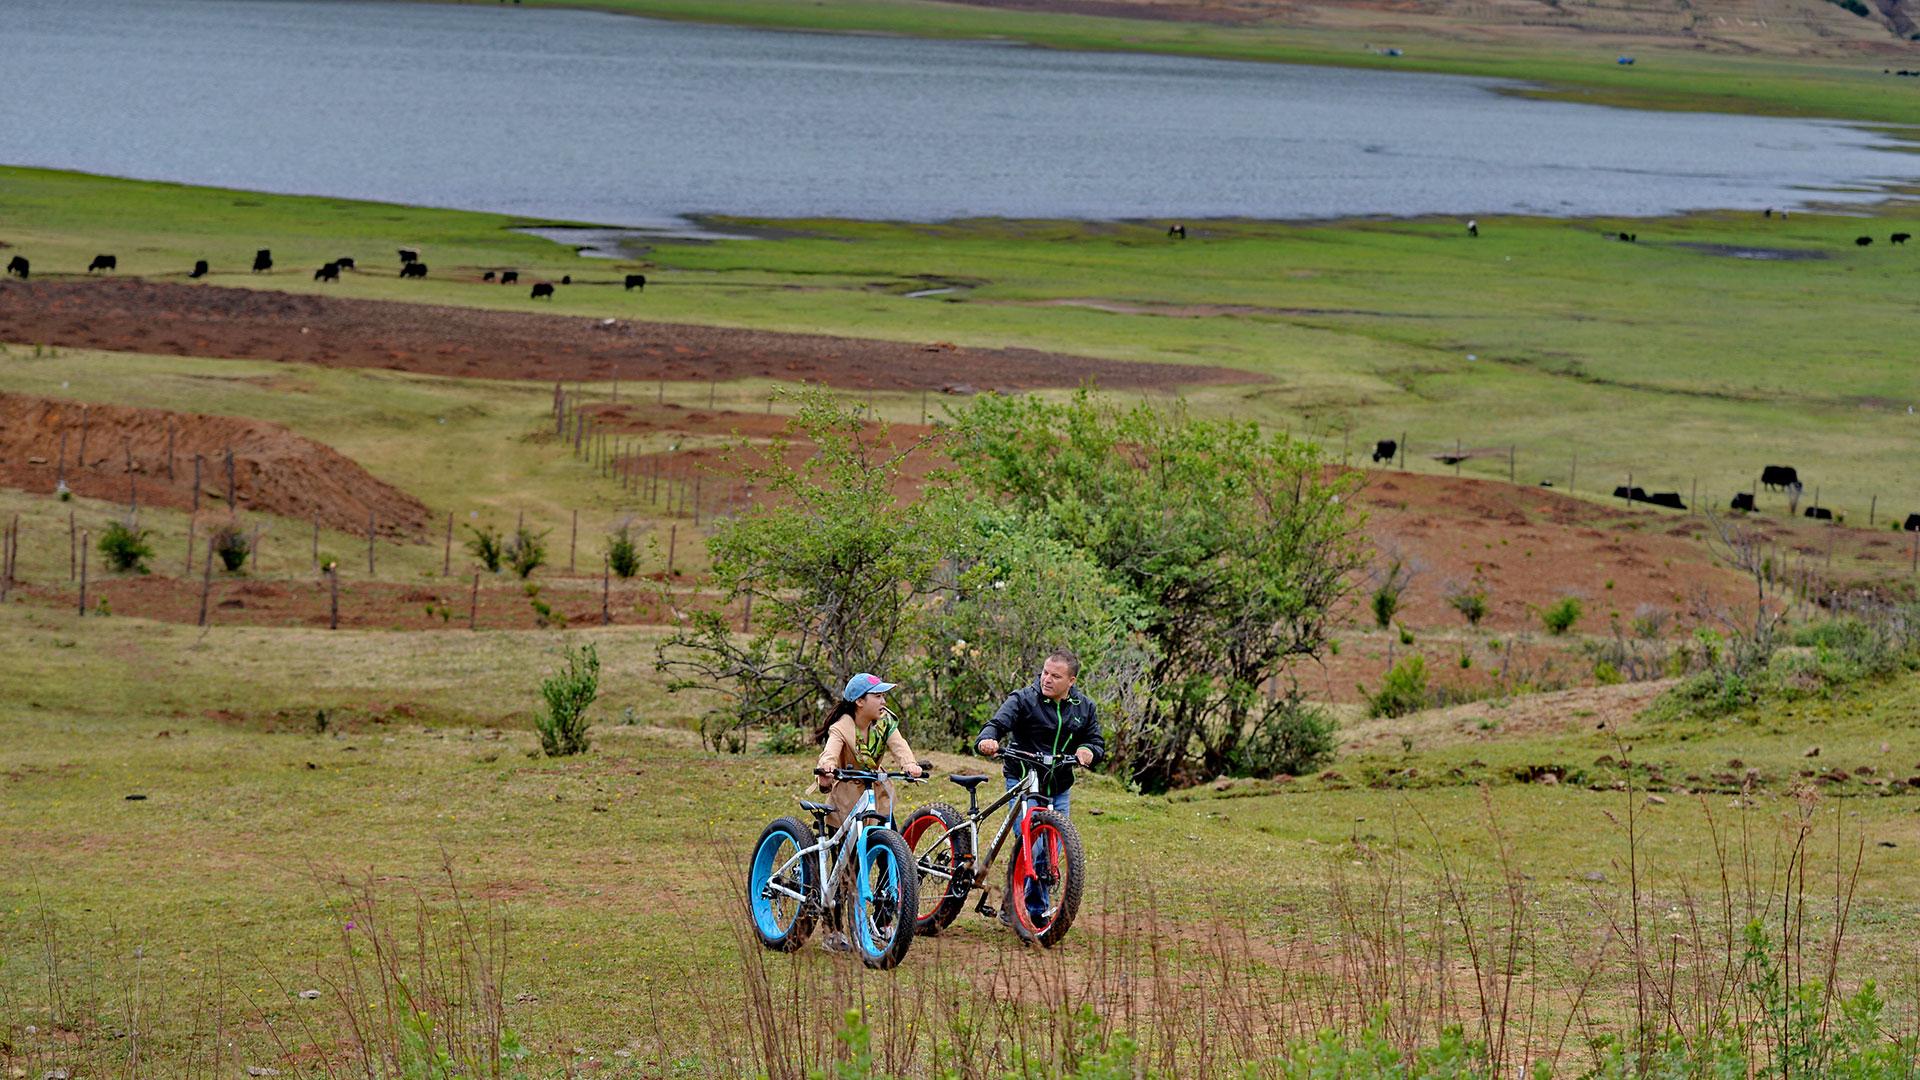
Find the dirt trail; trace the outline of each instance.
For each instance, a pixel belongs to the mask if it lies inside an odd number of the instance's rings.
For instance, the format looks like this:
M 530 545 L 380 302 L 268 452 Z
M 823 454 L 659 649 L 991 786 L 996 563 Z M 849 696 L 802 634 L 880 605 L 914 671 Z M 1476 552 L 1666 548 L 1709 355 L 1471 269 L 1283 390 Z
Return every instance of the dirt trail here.
M 106 405 L 93 405 L 0 392 L 0 485 L 38 493 L 53 493 L 61 479 L 78 495 L 124 503 L 137 496 L 141 505 L 191 509 L 196 455 L 201 459 L 201 509 L 225 511 L 227 452 L 233 454 L 233 490 L 240 508 L 323 523 L 340 530 L 365 530 L 370 512 L 380 533 L 393 538 L 418 535 L 429 514 L 421 501 L 373 477 L 353 461 L 326 446 L 274 424 L 242 418 Z
M 448 376 L 549 380 L 724 380 L 758 377 L 881 390 L 1013 391 L 1094 383 L 1112 390 L 1260 381 L 1257 375 L 1216 367 L 1110 361 L 1023 349 L 986 349 L 637 321 L 562 316 L 119 279 L 0 282 L 0 341 L 157 354 L 311 363 L 337 367 L 373 367 Z

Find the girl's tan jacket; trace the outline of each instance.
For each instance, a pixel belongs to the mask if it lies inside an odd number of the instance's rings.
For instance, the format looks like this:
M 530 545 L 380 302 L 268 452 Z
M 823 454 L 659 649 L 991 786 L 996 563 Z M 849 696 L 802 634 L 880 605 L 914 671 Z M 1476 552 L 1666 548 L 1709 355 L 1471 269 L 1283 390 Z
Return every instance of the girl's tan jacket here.
M 831 724 L 816 768 L 874 769 L 878 767 L 878 750 L 888 751 L 899 768 L 917 760 L 910 745 L 901 733 L 890 714 L 885 714 L 869 728 L 866 739 L 862 740 L 852 717 L 844 717 Z M 828 827 L 836 830 L 859 799 L 864 786 L 851 782 L 835 782 L 827 800 L 836 809 L 827 816 Z M 874 790 L 878 813 L 891 812 L 891 799 L 887 786 L 875 785 Z

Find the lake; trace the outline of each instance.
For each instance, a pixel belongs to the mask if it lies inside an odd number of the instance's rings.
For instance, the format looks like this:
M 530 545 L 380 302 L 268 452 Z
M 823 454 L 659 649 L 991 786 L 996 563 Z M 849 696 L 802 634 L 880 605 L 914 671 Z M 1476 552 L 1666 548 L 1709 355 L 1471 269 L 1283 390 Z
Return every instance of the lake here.
M 1920 171 L 1883 136 L 1838 123 L 1622 110 L 1514 98 L 1492 80 L 1129 55 L 1061 53 L 1011 45 L 775 32 L 679 24 L 577 11 L 312 0 L 5 0 L 0 3 L 0 162 L 278 192 L 308 193 L 630 226 L 668 226 L 694 213 L 925 220 L 984 215 L 1099 219 L 1452 214 L 1651 215 L 1704 207 L 1752 208 L 1877 199 L 1884 184 Z

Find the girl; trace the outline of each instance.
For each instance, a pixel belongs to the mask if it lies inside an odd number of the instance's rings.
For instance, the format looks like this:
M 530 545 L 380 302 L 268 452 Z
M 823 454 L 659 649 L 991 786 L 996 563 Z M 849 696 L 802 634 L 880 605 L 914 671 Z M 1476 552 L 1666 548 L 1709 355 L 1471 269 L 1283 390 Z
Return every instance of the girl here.
M 881 755 L 889 752 L 910 776 L 919 777 L 922 771 L 913 750 L 899 730 L 897 719 L 885 708 L 885 694 L 897 684 L 883 682 L 874 675 L 863 673 L 855 675 L 844 687 L 842 698 L 824 717 L 815 737 L 825 743 L 816 766 L 817 770 L 850 769 L 878 769 Z M 832 792 L 828 800 L 836 809 L 826 817 L 829 828 L 837 828 L 860 798 L 864 788 L 857 783 L 837 783 L 830 773 L 818 777 L 819 789 Z M 891 813 L 891 797 L 888 788 L 876 786 L 874 790 L 878 812 Z

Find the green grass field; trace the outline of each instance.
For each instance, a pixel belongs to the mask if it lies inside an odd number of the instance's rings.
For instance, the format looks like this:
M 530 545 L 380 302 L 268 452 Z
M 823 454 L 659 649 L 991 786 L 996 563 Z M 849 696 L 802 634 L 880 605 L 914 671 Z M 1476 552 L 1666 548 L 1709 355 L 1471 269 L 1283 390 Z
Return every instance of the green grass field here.
M 450 912 L 447 868 L 474 909 L 496 905 L 508 918 L 505 1020 L 533 1046 L 532 1075 L 559 1075 L 588 1055 L 619 1075 L 732 1075 L 755 979 L 738 944 L 737 862 L 763 821 L 791 810 L 808 758 L 706 755 L 678 727 L 697 705 L 662 695 L 650 669 L 652 632 L 405 634 L 175 627 L 10 608 L 0 612 L 0 700 L 7 702 L 0 784 L 0 1059 L 30 1067 L 124 1071 L 128 1045 L 112 1036 L 135 1007 L 155 1066 L 178 1070 L 211 1031 L 206 1005 L 217 986 L 238 1063 L 319 1071 L 310 1043 L 328 1047 L 338 1030 L 341 921 L 349 892 L 362 886 L 393 908 L 408 954 L 416 889 L 438 920 Z M 1441 888 L 1440 852 L 1494 927 L 1503 872 L 1528 896 L 1526 975 L 1547 1011 L 1561 1010 L 1608 918 L 1621 918 L 1630 861 L 1640 872 L 1645 917 L 1679 931 L 1692 903 L 1718 913 L 1721 872 L 1734 872 L 1732 916 L 1781 911 L 1780 878 L 1801 813 L 1809 820 L 1810 946 L 1833 933 L 1833 873 L 1864 852 L 1851 893 L 1843 974 L 1878 971 L 1905 1015 L 1913 1003 L 1899 977 L 1920 919 L 1914 797 L 1854 782 L 1797 801 L 1788 796 L 1808 743 L 1821 746 L 1821 768 L 1868 766 L 1896 780 L 1920 767 L 1920 682 L 1909 679 L 1789 710 L 1715 723 L 1461 739 L 1339 762 L 1342 777 L 1144 798 L 1099 777 L 1077 790 L 1076 811 L 1095 868 L 1081 927 L 1052 957 L 1031 956 L 969 914 L 950 936 L 920 944 L 898 973 L 858 978 L 817 951 L 765 959 L 777 987 L 802 977 L 825 999 L 837 985 L 904 1023 L 910 1001 L 955 978 L 977 995 L 1001 978 L 1030 983 L 1032 1004 L 1070 1006 L 1125 965 L 1128 950 L 1160 949 L 1160 975 L 1215 994 L 1221 1030 L 1263 993 L 1301 1004 L 1277 1020 L 1309 1027 L 1342 1015 L 1305 1008 L 1327 992 L 1305 957 L 1361 948 L 1369 917 L 1427 918 Z M 593 754 L 560 762 L 530 757 L 533 686 L 566 640 L 593 640 L 607 660 Z M 1739 757 L 1768 778 L 1749 805 L 1722 792 L 1646 805 L 1641 791 L 1597 790 L 1626 775 L 1593 763 L 1624 749 L 1674 782 Z M 1616 946 L 1588 1005 L 1596 1019 L 1617 1015 L 1631 982 Z M 1208 941 L 1221 933 L 1256 960 L 1221 986 Z M 1561 786 L 1516 782 L 1516 769 L 1562 768 Z M 1152 1031 L 1154 1010 L 1143 1007 L 1127 1026 Z M 967 763 L 939 754 L 942 773 Z M 650 723 L 621 726 L 627 708 Z
M 1903 326 L 1913 250 L 1885 243 L 1887 233 L 1914 230 L 1915 215 L 1897 203 L 1872 217 L 1802 213 L 1784 220 L 1718 212 L 1639 222 L 1489 219 L 1473 241 L 1453 221 L 1202 222 L 1184 244 L 1167 241 L 1156 224 L 984 221 L 941 224 L 718 221 L 767 231 L 768 239 L 657 244 L 642 263 L 590 260 L 517 232 L 502 217 L 137 183 L 13 168 L 0 172 L 9 243 L 34 254 L 40 274 L 79 272 L 93 251 L 117 250 L 124 273 L 175 274 L 218 244 L 219 266 L 243 267 L 255 246 L 273 245 L 284 274 L 215 273 L 215 283 L 528 310 L 525 293 L 480 284 L 479 267 L 514 264 L 530 274 L 598 279 L 643 268 L 653 281 L 645 293 L 562 289 L 555 312 L 993 346 L 1018 345 L 1113 358 L 1224 365 L 1263 375 L 1265 383 L 1194 391 L 1195 407 L 1318 438 L 1332 448 L 1408 433 L 1414 463 L 1457 444 L 1495 452 L 1466 470 L 1504 477 L 1506 446 L 1516 448 L 1516 478 L 1605 491 L 1625 481 L 1725 499 L 1771 462 L 1795 464 L 1824 504 L 1858 521 L 1877 497 L 1881 513 L 1920 510 L 1907 452 L 1917 432 Z M 427 282 L 396 282 L 383 253 L 405 242 L 425 245 L 437 270 Z M 306 264 L 344 253 L 370 254 L 369 270 L 332 287 L 310 282 Z M 1728 248 L 1806 254 L 1792 261 L 1729 257 Z M 903 294 L 945 282 L 960 291 L 917 300 Z M 1623 226 L 1640 234 L 1636 245 L 1607 238 Z M 1867 249 L 1851 242 L 1864 232 L 1881 238 Z

